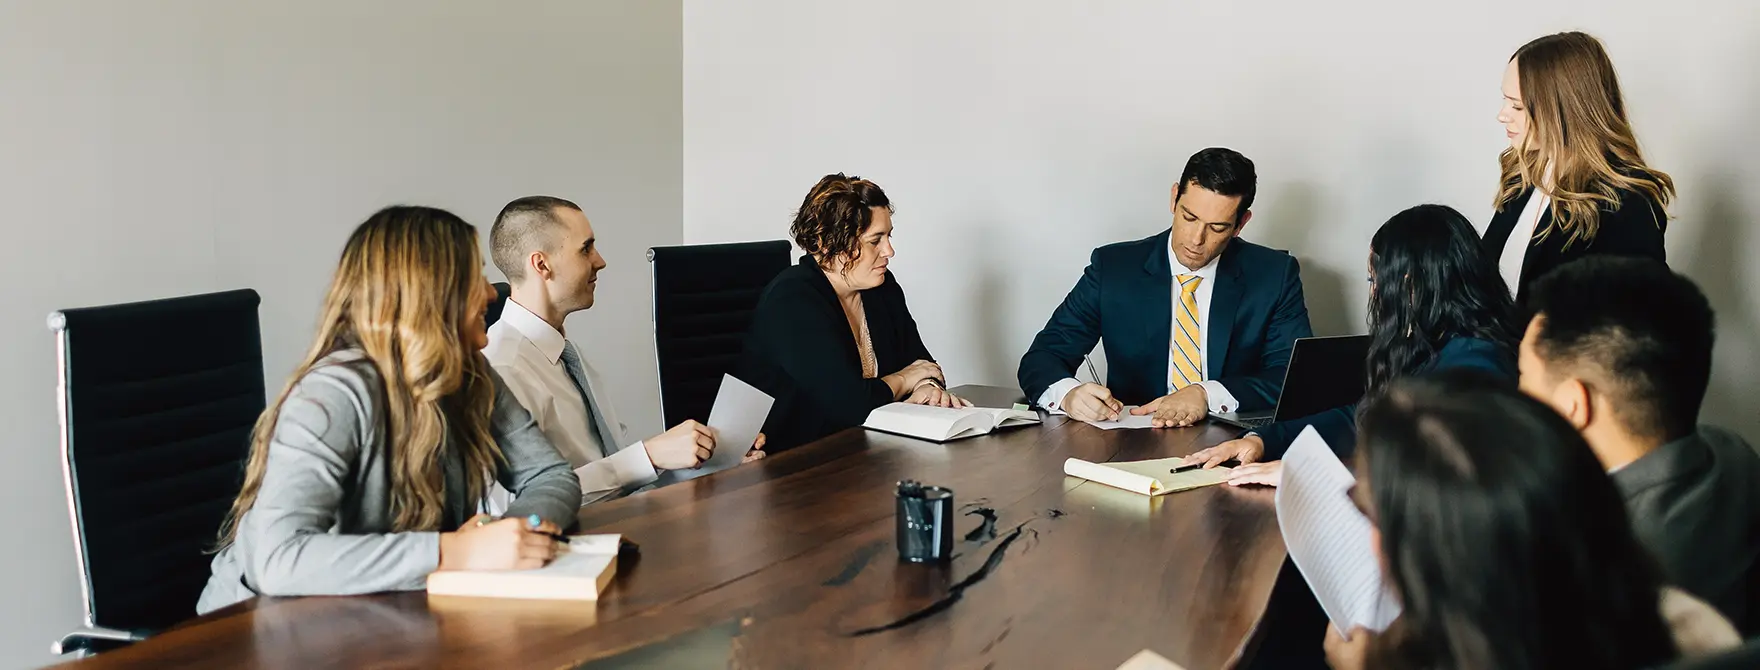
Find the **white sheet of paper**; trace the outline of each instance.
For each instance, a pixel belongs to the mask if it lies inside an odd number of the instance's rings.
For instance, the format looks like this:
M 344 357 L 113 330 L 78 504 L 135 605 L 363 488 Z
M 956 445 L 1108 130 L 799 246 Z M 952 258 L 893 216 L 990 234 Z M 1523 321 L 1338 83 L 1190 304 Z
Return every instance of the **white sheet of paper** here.
M 1372 525 L 1348 496 L 1356 479 L 1311 426 L 1299 435 L 1284 456 L 1282 480 L 1275 497 L 1277 516 L 1287 551 L 1332 622 L 1342 634 L 1359 625 L 1377 633 L 1384 630 L 1399 616 L 1400 606 L 1386 586 L 1372 544 Z
M 715 433 L 716 447 L 711 457 L 696 469 L 675 470 L 664 473 L 660 483 L 684 481 L 736 466 L 741 462 L 762 429 L 774 402 L 773 398 L 732 375 L 724 375 L 707 424 Z
M 1133 416 L 1130 412 L 1139 406 L 1125 406 L 1116 421 L 1087 421 L 1088 424 L 1105 430 L 1130 429 L 1146 429 L 1153 428 L 1153 415 Z

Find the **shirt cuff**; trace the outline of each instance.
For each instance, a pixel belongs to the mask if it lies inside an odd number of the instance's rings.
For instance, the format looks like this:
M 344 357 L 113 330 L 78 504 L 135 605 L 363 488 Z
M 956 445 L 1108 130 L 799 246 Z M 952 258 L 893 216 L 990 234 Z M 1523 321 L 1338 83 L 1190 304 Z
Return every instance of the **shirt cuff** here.
M 642 486 L 657 480 L 658 472 L 653 466 L 644 442 L 638 442 L 597 461 L 585 465 L 574 470 L 582 482 L 583 505 L 601 500 L 622 490 Z
M 1038 405 L 1055 414 L 1063 413 L 1061 403 L 1070 391 L 1079 386 L 1083 383 L 1073 377 L 1069 377 L 1054 383 L 1038 398 Z
M 1214 380 L 1208 380 L 1200 382 L 1206 392 L 1210 413 L 1225 413 L 1238 411 L 1240 404 L 1222 383 Z

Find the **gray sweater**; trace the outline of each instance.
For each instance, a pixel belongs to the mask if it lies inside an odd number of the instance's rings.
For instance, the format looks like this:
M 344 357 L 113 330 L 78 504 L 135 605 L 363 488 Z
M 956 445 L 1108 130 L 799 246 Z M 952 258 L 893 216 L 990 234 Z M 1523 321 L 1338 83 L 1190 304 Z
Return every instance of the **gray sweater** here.
M 391 532 L 390 461 L 382 411 L 382 385 L 376 370 L 357 349 L 330 354 L 297 383 L 281 409 L 269 449 L 267 469 L 255 505 L 241 518 L 235 542 L 215 557 L 209 581 L 196 607 L 200 614 L 258 596 L 343 595 L 424 588 L 426 576 L 438 567 L 439 532 Z M 506 515 L 519 517 L 536 514 L 565 528 L 573 522 L 582 498 L 578 478 L 498 377 L 490 372 L 496 390 L 491 430 L 507 461 L 496 477 L 516 497 Z M 446 498 L 441 529 L 454 530 L 477 512 L 477 502 L 466 499 L 461 460 L 450 457 L 445 464 Z

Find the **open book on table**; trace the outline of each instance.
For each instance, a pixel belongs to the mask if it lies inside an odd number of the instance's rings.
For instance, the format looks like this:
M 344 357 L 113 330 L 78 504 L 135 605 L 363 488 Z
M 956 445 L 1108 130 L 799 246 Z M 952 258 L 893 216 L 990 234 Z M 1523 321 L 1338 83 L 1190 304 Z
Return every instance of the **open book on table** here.
M 873 410 L 863 424 L 863 428 L 937 442 L 943 442 L 986 434 L 1000 428 L 1041 423 L 1041 419 L 1035 411 L 974 407 L 968 408 L 945 408 L 904 403 L 892 403 Z

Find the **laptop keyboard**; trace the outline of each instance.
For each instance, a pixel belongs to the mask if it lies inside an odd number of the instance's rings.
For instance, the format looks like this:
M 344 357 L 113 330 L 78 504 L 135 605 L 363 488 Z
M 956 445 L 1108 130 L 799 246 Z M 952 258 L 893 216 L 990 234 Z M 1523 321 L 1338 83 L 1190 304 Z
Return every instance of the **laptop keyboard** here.
M 1274 422 L 1274 417 L 1258 417 L 1237 421 L 1249 429 L 1262 427 L 1270 424 Z

